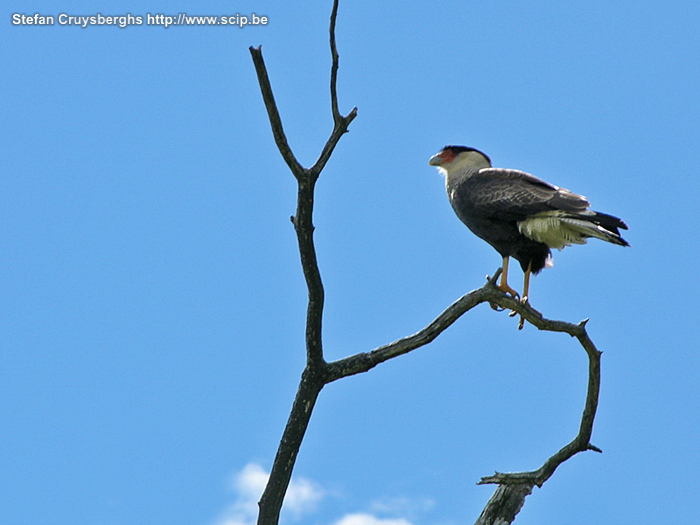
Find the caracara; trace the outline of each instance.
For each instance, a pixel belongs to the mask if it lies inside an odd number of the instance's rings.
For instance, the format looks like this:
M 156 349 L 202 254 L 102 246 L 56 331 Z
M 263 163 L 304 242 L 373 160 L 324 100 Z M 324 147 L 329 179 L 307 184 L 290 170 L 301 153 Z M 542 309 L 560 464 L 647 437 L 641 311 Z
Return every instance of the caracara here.
M 627 229 L 627 225 L 619 218 L 606 214 L 589 210 L 590 204 L 585 197 L 553 185 L 522 171 L 511 169 L 493 168 L 488 156 L 473 148 L 461 146 L 447 146 L 429 160 L 430 165 L 436 166 L 445 176 L 447 193 L 451 204 L 457 215 L 472 232 L 487 242 L 499 252 L 503 259 L 502 273 L 498 288 L 514 297 L 520 296 L 507 282 L 509 257 L 513 257 L 519 262 L 524 273 L 522 301 L 528 302 L 530 275 L 539 273 L 543 268 L 552 266 L 551 248 L 561 249 L 572 244 L 585 244 L 587 239 L 593 237 L 622 246 L 630 246 L 621 236 L 619 229 Z

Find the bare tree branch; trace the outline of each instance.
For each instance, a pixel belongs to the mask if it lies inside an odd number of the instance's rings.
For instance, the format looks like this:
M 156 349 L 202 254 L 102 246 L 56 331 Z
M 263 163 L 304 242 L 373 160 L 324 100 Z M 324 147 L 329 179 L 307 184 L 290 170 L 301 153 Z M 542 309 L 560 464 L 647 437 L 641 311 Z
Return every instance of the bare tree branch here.
M 479 484 L 495 483 L 500 485 L 479 519 L 478 525 L 501 523 L 510 523 L 535 485 L 540 486 L 549 479 L 557 467 L 577 453 L 589 450 L 601 451 L 590 443 L 600 390 L 600 353 L 587 334 L 585 327 L 587 319 L 578 324 L 546 319 L 537 311 L 500 291 L 495 285 L 499 272 L 481 288 L 464 295 L 438 316 L 433 322 L 417 333 L 366 353 L 360 353 L 328 364 L 328 382 L 369 370 L 378 364 L 409 352 L 429 343 L 465 313 L 478 304 L 486 302 L 517 312 L 540 330 L 566 333 L 577 339 L 589 357 L 589 374 L 586 398 L 578 435 L 568 444 L 548 459 L 539 469 L 530 472 L 500 473 L 482 478 Z
M 407 353 L 430 343 L 465 313 L 477 305 L 486 302 L 514 312 L 541 330 L 566 333 L 577 338 L 589 356 L 589 378 L 586 400 L 578 436 L 551 457 L 536 472 L 500 473 L 482 478 L 480 484 L 493 483 L 499 485 L 478 520 L 476 525 L 500 525 L 511 523 L 535 485 L 540 486 L 551 476 L 559 465 L 580 451 L 599 449 L 590 443 L 600 387 L 600 353 L 585 332 L 586 321 L 576 324 L 546 319 L 537 311 L 500 291 L 495 285 L 500 269 L 483 287 L 468 293 L 453 303 L 430 324 L 415 334 L 377 348 L 328 363 L 324 359 L 322 343 L 322 320 L 324 300 L 324 290 L 316 256 L 313 235 L 313 212 L 315 183 L 341 138 L 358 113 L 355 107 L 344 117 L 338 110 L 337 86 L 338 54 L 334 37 L 339 0 L 334 0 L 330 23 L 330 43 L 332 60 L 330 86 L 333 129 L 317 160 L 311 168 L 304 168 L 296 159 L 287 141 L 275 101 L 260 47 L 250 49 L 276 145 L 297 180 L 298 188 L 296 214 L 292 218 L 297 237 L 302 267 L 308 290 L 308 300 L 305 337 L 307 359 L 300 383 L 272 468 L 269 480 L 259 503 L 258 525 L 276 525 L 298 453 L 319 393 L 325 385 L 341 378 L 365 372 L 384 362 Z
M 334 0 L 330 22 L 330 46 L 332 58 L 332 62 L 330 82 L 331 100 L 331 105 L 332 113 L 335 125 L 338 125 L 342 118 L 339 111 L 337 95 L 337 77 L 339 58 L 337 50 L 335 35 L 335 30 L 338 7 L 338 0 Z
M 479 517 L 475 525 L 506 525 L 512 522 L 521 509 L 527 496 L 531 493 L 533 486 L 526 484 L 519 485 L 499 485 Z
M 303 174 L 305 170 L 299 163 L 292 152 L 287 140 L 276 104 L 263 58 L 261 46 L 255 48 L 251 46 L 249 50 L 252 56 L 263 98 L 268 114 L 276 144 L 285 161 L 296 178 L 299 179 Z
M 540 486 L 551 477 L 557 467 L 577 453 L 589 450 L 600 452 L 602 451 L 590 443 L 599 396 L 600 386 L 600 359 L 601 355 L 587 334 L 585 327 L 587 319 L 578 324 L 558 322 L 557 331 L 563 331 L 576 338 L 588 355 L 589 361 L 589 374 L 586 399 L 580 425 L 579 432 L 573 440 L 548 459 L 539 469 L 529 472 L 507 473 L 497 473 L 492 476 L 482 478 L 479 484 L 497 483 L 503 485 L 512 485 L 527 484 Z M 552 331 L 553 326 L 550 321 L 543 319 L 527 319 L 540 329 Z
M 600 449 L 590 443 L 600 390 L 600 354 L 585 329 L 588 319 L 577 324 L 547 319 L 531 307 L 501 292 L 495 285 L 501 269 L 481 288 L 468 293 L 456 301 L 427 326 L 415 334 L 377 348 L 367 353 L 361 353 L 329 363 L 327 381 L 331 382 L 344 377 L 368 371 L 380 363 L 407 353 L 431 342 L 465 313 L 477 305 L 486 302 L 518 313 L 540 330 L 566 333 L 577 339 L 589 357 L 589 372 L 587 392 L 579 432 L 573 440 L 549 458 L 539 469 L 530 472 L 500 473 L 482 478 L 479 484 L 498 484 L 499 486 L 477 521 L 476 525 L 504 525 L 512 522 L 535 485 L 540 486 L 550 478 L 558 466 L 580 452 L 592 450 L 600 453 Z
M 477 305 L 487 300 L 485 296 L 486 292 L 485 287 L 466 294 L 452 304 L 431 323 L 417 333 L 377 348 L 367 353 L 361 353 L 328 363 L 328 381 L 331 382 L 341 378 L 365 372 L 373 368 L 380 363 L 407 353 L 430 343 L 465 313 Z
M 343 134 L 347 132 L 349 124 L 353 121 L 357 114 L 357 109 L 355 106 L 347 116 L 343 117 L 339 111 L 337 92 L 337 76 L 339 65 L 339 55 L 337 51 L 335 32 L 336 23 L 338 8 L 338 0 L 334 0 L 330 21 L 330 44 L 332 60 L 330 82 L 331 108 L 334 124 L 334 128 L 329 139 L 311 170 L 314 173 L 318 176 L 332 154 L 333 150 Z
M 315 374 L 314 367 L 307 366 L 304 371 L 281 442 L 278 448 L 268 482 L 259 503 L 258 525 L 277 525 L 284 498 L 287 491 L 298 452 L 307 428 L 317 397 L 325 382 Z
M 313 212 L 315 184 L 340 139 L 358 112 L 355 107 L 346 117 L 341 116 L 338 109 L 336 87 L 337 83 L 338 55 L 335 45 L 335 27 L 339 0 L 335 0 L 330 20 L 330 38 L 332 54 L 331 97 L 334 126 L 331 134 L 315 164 L 309 169 L 303 168 L 296 159 L 287 141 L 260 48 L 249 47 L 255 67 L 262 94 L 277 147 L 297 180 L 298 188 L 296 215 L 292 217 L 297 237 L 303 271 L 308 289 L 308 299 L 305 335 L 307 362 L 292 409 L 275 458 L 268 483 L 259 503 L 260 510 L 258 524 L 277 525 L 285 493 L 289 485 L 294 464 L 318 395 L 327 381 L 326 363 L 323 356 L 322 339 L 322 321 L 324 301 L 324 290 L 317 260 L 313 237 Z

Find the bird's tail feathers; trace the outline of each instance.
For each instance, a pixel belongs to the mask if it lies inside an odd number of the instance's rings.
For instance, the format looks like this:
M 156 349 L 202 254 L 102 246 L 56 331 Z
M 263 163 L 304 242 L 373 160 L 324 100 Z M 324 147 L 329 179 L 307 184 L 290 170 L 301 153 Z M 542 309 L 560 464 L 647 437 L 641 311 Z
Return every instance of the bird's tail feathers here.
M 593 211 L 589 211 L 579 214 L 568 214 L 560 219 L 586 237 L 594 237 L 615 244 L 622 246 L 629 246 L 629 243 L 620 234 L 619 229 L 628 229 L 627 225 L 620 219 L 611 215 Z

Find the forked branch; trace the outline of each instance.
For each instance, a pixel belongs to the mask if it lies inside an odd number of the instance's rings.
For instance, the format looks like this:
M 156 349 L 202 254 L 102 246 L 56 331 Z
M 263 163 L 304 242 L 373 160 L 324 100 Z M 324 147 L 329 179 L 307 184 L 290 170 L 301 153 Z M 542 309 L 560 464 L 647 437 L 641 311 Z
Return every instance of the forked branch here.
M 308 290 L 308 300 L 305 335 L 307 363 L 281 442 L 276 455 L 268 482 L 260 502 L 259 524 L 274 525 L 278 523 L 280 510 L 290 481 L 294 464 L 319 392 L 326 383 L 326 363 L 323 356 L 322 339 L 322 320 L 324 301 L 324 290 L 317 260 L 313 237 L 313 211 L 315 183 L 338 143 L 357 113 L 356 107 L 345 117 L 339 114 L 336 89 L 338 64 L 338 55 L 335 44 L 335 25 L 339 3 L 335 0 L 331 16 L 330 35 L 332 53 L 331 96 L 333 119 L 333 129 L 316 162 L 311 168 L 305 168 L 298 162 L 289 145 L 282 124 L 260 48 L 249 47 L 275 141 L 278 148 L 297 181 L 298 187 L 296 214 L 292 218 L 297 237 L 302 267 Z
M 307 360 L 289 418 L 275 458 L 267 485 L 259 503 L 258 525 L 277 525 L 283 501 L 291 479 L 292 471 L 318 395 L 325 385 L 338 379 L 367 371 L 381 363 L 412 351 L 431 342 L 465 313 L 477 305 L 485 302 L 515 311 L 540 330 L 566 333 L 577 338 L 589 356 L 589 373 L 588 390 L 579 433 L 573 440 L 550 458 L 536 472 L 500 473 L 482 479 L 480 483 L 494 483 L 499 485 L 476 525 L 510 524 L 535 485 L 541 486 L 554 472 L 559 465 L 578 452 L 598 449 L 589 443 L 597 406 L 600 381 L 600 354 L 586 333 L 585 322 L 575 324 L 545 319 L 539 312 L 500 291 L 494 284 L 499 272 L 482 287 L 465 295 L 452 304 L 431 323 L 415 334 L 383 346 L 329 363 L 324 360 L 322 341 L 322 320 L 324 300 L 324 290 L 316 256 L 313 237 L 313 211 L 315 183 L 341 138 L 358 113 L 355 107 L 344 117 L 338 110 L 337 86 L 338 56 L 335 37 L 338 0 L 334 0 L 330 23 L 330 43 L 332 60 L 330 84 L 333 128 L 316 162 L 309 168 L 305 168 L 298 162 L 287 141 L 260 48 L 250 47 L 251 53 L 276 145 L 298 183 L 296 214 L 292 218 L 297 237 L 302 266 L 308 290 L 308 298 L 305 339 Z

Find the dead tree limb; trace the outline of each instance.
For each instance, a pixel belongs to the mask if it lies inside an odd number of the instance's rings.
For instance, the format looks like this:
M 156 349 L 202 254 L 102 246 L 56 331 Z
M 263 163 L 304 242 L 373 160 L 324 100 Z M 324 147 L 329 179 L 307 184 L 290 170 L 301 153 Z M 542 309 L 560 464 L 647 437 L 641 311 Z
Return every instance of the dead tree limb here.
M 261 48 L 250 48 L 263 98 L 267 111 L 276 145 L 296 179 L 298 184 L 297 206 L 296 213 L 292 218 L 297 237 L 302 266 L 308 290 L 308 300 L 305 336 L 307 360 L 298 391 L 275 458 L 268 483 L 259 503 L 260 510 L 258 524 L 277 525 L 284 496 L 288 488 L 297 454 L 305 433 L 317 396 L 326 383 L 326 363 L 323 356 L 322 337 L 322 320 L 324 301 L 324 290 L 316 256 L 313 237 L 313 209 L 315 184 L 340 139 L 358 113 L 355 107 L 346 117 L 339 114 L 336 89 L 338 63 L 339 59 L 335 43 L 335 26 L 338 4 L 336 0 L 331 14 L 330 37 L 332 56 L 331 96 L 334 127 L 316 163 L 310 168 L 306 169 L 298 162 L 287 141 L 264 62 Z
M 585 331 L 586 321 L 576 324 L 545 319 L 539 312 L 500 291 L 494 284 L 500 271 L 481 288 L 468 293 L 453 303 L 431 323 L 415 334 L 377 348 L 328 363 L 324 358 L 322 342 L 322 323 L 324 300 L 324 290 L 316 256 L 314 241 L 313 209 L 315 184 L 338 143 L 358 113 L 355 107 L 344 117 L 338 110 L 337 77 L 339 59 L 335 38 L 335 29 L 339 0 L 334 0 L 330 21 L 330 43 L 332 60 L 330 84 L 333 129 L 316 162 L 309 168 L 304 168 L 297 160 L 288 143 L 270 83 L 260 47 L 250 50 L 276 145 L 298 183 L 297 208 L 292 220 L 296 232 L 302 267 L 307 286 L 308 296 L 305 337 L 307 359 L 300 383 L 271 471 L 267 485 L 259 503 L 258 525 L 277 525 L 283 501 L 289 485 L 294 465 L 319 393 L 325 385 L 341 378 L 368 371 L 379 364 L 427 345 L 465 313 L 479 304 L 486 302 L 516 312 L 540 330 L 566 333 L 577 338 L 589 356 L 589 374 L 588 391 L 579 432 L 575 439 L 551 457 L 536 472 L 500 473 L 482 479 L 480 484 L 493 483 L 499 486 L 478 520 L 477 525 L 502 525 L 512 521 L 535 485 L 540 486 L 552 475 L 557 467 L 576 453 L 587 450 L 598 450 L 590 441 L 598 399 L 600 380 L 600 354 Z

